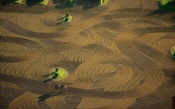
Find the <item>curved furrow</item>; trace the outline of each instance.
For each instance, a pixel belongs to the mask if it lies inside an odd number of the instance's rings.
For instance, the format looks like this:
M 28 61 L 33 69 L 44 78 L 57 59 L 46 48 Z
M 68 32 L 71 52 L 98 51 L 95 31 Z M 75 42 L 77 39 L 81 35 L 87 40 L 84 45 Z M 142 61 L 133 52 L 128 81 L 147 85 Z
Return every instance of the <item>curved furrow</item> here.
M 58 66 L 67 70 L 68 72 L 73 73 L 77 67 L 81 64 L 81 62 L 71 61 L 67 60 L 63 60 L 61 61 L 56 61 L 51 63 L 50 66 L 50 67 L 54 68 L 52 67 L 58 67 Z
M 21 28 L 20 26 L 8 21 L 4 20 L 5 19 L 0 19 L 0 22 L 1 26 L 12 32 L 26 37 L 37 38 L 49 38 L 47 37 L 52 38 L 58 37 L 58 35 L 54 33 L 42 33 L 30 31 L 26 29 L 25 30 L 22 26 Z
M 133 0 L 129 2 L 126 0 L 122 0 L 122 5 L 121 3 L 120 9 L 127 8 L 135 8 L 139 3 L 139 1 L 137 0 Z
M 40 21 L 44 26 L 49 27 L 57 26 L 57 18 L 59 17 L 55 16 L 49 16 L 51 15 L 47 16 L 45 16 L 47 17 L 40 20 Z
M 142 34 L 153 33 L 169 33 L 167 32 L 174 33 L 175 31 L 175 27 L 151 27 L 149 28 L 139 28 L 135 29 L 135 31 Z
M 141 53 L 138 52 L 136 48 L 132 43 L 128 41 L 127 43 L 116 43 L 120 50 L 123 52 L 129 57 L 134 60 L 138 63 L 142 65 L 146 73 L 145 78 L 146 76 L 145 83 L 137 87 L 137 91 L 138 90 L 144 95 L 151 92 L 155 90 L 162 84 L 164 80 L 164 76 L 162 71 L 158 66 L 158 65 L 151 60 Z M 154 87 L 150 88 L 148 92 L 143 92 L 142 88 L 146 87 L 149 83 L 151 83 L 155 85 Z M 124 48 L 130 48 L 128 49 L 122 49 Z M 159 84 L 156 82 L 159 81 Z
M 23 38 L 14 37 L 8 36 L 0 36 L 0 40 L 1 38 L 0 42 L 9 43 L 19 44 L 19 45 L 27 47 L 28 48 L 32 48 L 30 49 L 35 48 L 41 48 L 42 47 L 38 42 L 31 40 Z
M 7 109 L 11 101 L 17 97 L 24 93 L 24 91 L 22 90 L 9 88 L 3 87 L 1 87 L 1 99 L 4 99 L 0 102 L 2 103 L 1 106 L 2 109 Z
M 35 109 L 40 109 L 37 103 L 37 99 L 38 95 L 32 93 L 26 92 L 24 94 L 16 98 L 10 103 L 8 108 L 11 109 L 17 108 L 28 109 L 30 108 Z
M 39 107 L 39 109 L 52 109 L 50 106 L 49 107 L 45 101 L 38 101 L 37 104 Z
M 116 29 L 105 28 L 106 31 L 112 34 L 112 37 L 114 35 L 115 37 L 116 35 L 118 32 L 119 31 L 115 28 Z
M 71 94 L 73 94 L 77 96 L 80 96 L 94 98 L 102 98 L 111 99 L 115 99 L 133 97 L 139 96 L 139 95 L 135 90 L 125 91 L 109 92 L 111 91 L 96 91 L 92 90 L 80 89 L 70 87 L 68 88 L 66 93 L 69 94 L 73 95 Z
M 129 56 L 130 58 L 132 56 L 133 59 L 137 61 L 135 62 L 139 62 L 142 66 L 143 65 L 145 70 L 146 67 L 147 70 L 151 68 L 152 68 L 153 65 L 155 70 L 156 67 L 158 65 L 156 64 L 152 61 L 149 59 L 145 60 L 147 59 L 145 59 L 146 57 L 140 53 L 137 54 L 136 52 L 137 52 L 136 48 L 137 49 L 130 41 L 124 40 L 122 41 L 116 41 L 116 43 L 120 50 L 125 53 L 125 55 Z M 128 49 L 123 49 L 125 48 L 130 48 Z M 157 69 L 159 69 L 158 66 Z
M 91 44 L 90 44 L 86 46 L 82 47 L 82 49 L 86 49 L 92 51 L 102 54 L 104 54 L 108 55 L 112 54 L 112 51 L 104 46 L 99 44 L 95 44 L 93 43 Z
M 131 23 L 124 26 L 124 27 L 129 29 L 142 28 L 155 27 L 153 25 L 145 23 Z
M 76 35 L 69 35 L 66 37 L 60 38 L 58 39 L 59 41 L 68 42 L 74 43 L 78 45 L 83 46 L 87 44 L 92 43 L 93 40 L 94 42 L 97 38 L 97 34 L 98 35 L 93 29 L 89 29 L 85 31 L 84 30 Z
M 94 30 L 97 32 L 99 38 L 102 39 L 100 38 L 105 38 L 106 40 L 110 40 L 111 39 L 112 40 L 115 36 L 115 35 L 111 33 L 104 28 L 99 28 Z
M 20 46 L 19 44 L 15 43 L 11 43 L 1 42 L 1 46 L 0 50 L 3 51 L 3 54 L 7 55 L 5 54 L 10 55 L 20 55 L 22 53 L 23 54 L 32 52 L 31 51 L 31 49 L 24 46 Z
M 42 67 L 44 66 L 39 65 L 35 66 L 37 65 L 30 63 L 29 65 L 29 62 L 19 62 L 21 63 L 17 62 L 19 63 L 15 63 L 5 64 L 7 63 L 0 65 L 2 66 L 1 71 L 4 75 L 5 74 L 16 76 L 27 78 L 32 78 L 30 79 L 38 80 L 42 76 L 44 75 L 40 72 L 42 71 L 44 73 L 42 69 L 41 71 L 39 68 Z M 46 71 L 45 68 L 44 71 Z M 16 67 L 19 66 L 21 67 Z M 36 68 L 38 67 L 40 67 L 38 68 Z
M 158 9 L 158 6 L 156 0 L 141 0 L 141 2 L 144 8 L 147 9 Z
M 132 77 L 133 79 L 134 74 L 132 70 L 133 69 L 127 66 L 121 65 L 117 65 L 118 67 L 116 69 L 116 74 L 112 77 L 105 80 L 108 82 L 103 83 L 105 82 L 100 83 L 104 88 L 105 91 L 125 91 L 130 90 L 129 87 L 131 86 L 127 85 L 124 89 L 123 86 L 129 81 L 131 81 Z M 115 81 L 112 85 L 111 82 L 112 82 Z
M 68 109 L 72 107 L 68 106 L 68 105 L 65 101 L 65 96 L 55 96 L 53 97 L 46 100 L 48 101 L 46 101 L 48 106 L 53 109 L 57 109 L 55 108 L 62 109 Z M 45 108 L 44 107 L 44 109 L 45 109 Z
M 141 76 L 145 75 L 140 73 L 142 71 L 138 70 L 139 71 L 133 70 L 134 74 L 133 76 L 127 83 L 122 86 L 122 90 L 123 89 L 127 90 L 125 89 L 129 90 L 133 90 L 136 89 L 138 85 L 140 85 L 144 83 L 144 78 Z M 143 71 L 143 73 L 144 73 L 144 72 Z
M 10 56 L 6 56 L 0 55 L 0 62 L 5 63 L 10 63 L 21 62 L 29 60 L 24 58 L 26 57 L 20 57 Z
M 110 39 L 102 38 L 98 40 L 94 43 L 101 45 L 102 45 L 107 48 L 111 51 L 111 55 L 115 55 L 115 54 L 120 52 L 115 43 L 116 42 Z
M 41 32 L 45 32 L 45 30 L 49 31 L 53 31 L 51 29 L 46 27 L 41 24 L 43 23 L 40 23 L 40 19 L 43 19 L 43 16 L 39 14 L 32 14 L 26 13 L 28 14 L 24 13 L 11 13 L 12 16 L 8 16 L 7 14 L 8 17 L 2 19 L 5 19 L 10 22 L 14 24 L 18 24 L 18 26 L 22 27 L 24 29 L 29 31 L 38 32 L 38 31 Z
M 2 78 L 1 77 L 1 81 L 15 84 L 20 89 L 18 90 L 23 90 L 39 94 L 49 92 L 47 91 L 52 91 L 53 89 L 53 85 L 51 88 L 51 84 L 47 83 L 43 83 L 42 81 L 34 80 L 35 79 L 30 79 L 23 77 L 15 76 L 4 74 L 0 74 Z M 24 82 L 21 82 L 22 81 Z
M 149 18 L 142 18 L 138 19 L 133 22 L 126 23 L 124 26 L 126 28 L 131 29 L 135 29 L 139 28 L 140 29 L 144 28 L 159 27 L 167 27 L 168 26 L 165 22 L 160 20 L 154 19 L 147 17 Z
M 104 54 L 99 54 L 98 52 L 98 54 L 95 52 L 90 50 L 80 49 L 81 50 L 77 50 L 69 51 L 62 54 L 64 55 L 60 56 L 65 59 L 67 59 L 73 61 L 81 61 L 79 62 L 87 61 L 91 59 L 93 59 L 100 56 L 107 56 Z
M 79 96 L 73 96 L 67 95 L 69 96 L 65 96 L 65 102 L 72 108 L 77 108 L 77 107 L 80 103 L 83 97 Z
M 109 59 L 107 59 L 101 62 L 103 64 L 110 64 L 114 66 L 120 65 L 129 66 L 133 68 L 140 69 L 138 70 L 144 71 L 143 65 L 142 67 L 141 65 L 137 63 L 137 61 L 123 59 L 113 58 Z M 119 58 L 120 58 L 120 57 L 119 56 Z
M 155 61 L 153 62 L 156 62 L 160 67 L 167 68 L 174 68 L 175 66 L 175 64 L 167 58 L 166 57 L 166 56 L 161 53 L 161 52 L 157 50 L 152 47 L 148 46 L 147 45 L 136 42 L 134 42 L 134 43 L 139 51 L 143 53 L 153 60 Z
M 99 75 L 107 74 L 106 75 L 108 74 L 106 73 L 115 72 L 115 67 L 114 67 L 110 65 L 97 65 L 94 63 L 90 65 L 87 63 L 83 63 L 85 64 L 82 64 L 76 69 L 75 74 L 76 80 L 80 82 L 87 82 L 88 79 L 90 81 L 88 82 L 98 81 L 102 79 L 106 79 L 105 78 L 101 78 Z
M 79 36 L 90 38 L 88 39 L 95 40 L 97 36 L 97 34 L 95 30 L 90 28 L 91 29 L 89 29 L 85 31 L 83 31 L 79 33 L 81 35 Z
M 67 51 L 74 49 L 76 49 L 81 48 L 79 46 L 69 42 L 60 42 L 52 40 L 47 40 L 44 42 L 46 46 L 46 47 L 42 53 L 45 54 L 57 53 Z M 48 43 L 49 43 L 49 47 L 48 44 L 45 43 Z
M 157 40 L 166 39 L 170 39 L 175 40 L 175 34 L 170 34 L 172 33 L 168 34 L 167 34 Z
M 121 18 L 122 16 L 122 18 L 125 16 L 132 17 L 136 17 L 137 15 L 137 17 L 141 14 L 143 10 L 141 9 L 143 8 L 127 8 L 125 9 L 117 9 L 111 10 L 110 14 L 109 14 L 105 16 L 108 16 L 112 14 L 114 14 L 114 15 L 119 17 Z M 151 10 L 146 10 L 146 9 L 143 11 L 148 11 L 147 12 Z M 121 15 L 121 17 L 120 17 L 120 16 Z

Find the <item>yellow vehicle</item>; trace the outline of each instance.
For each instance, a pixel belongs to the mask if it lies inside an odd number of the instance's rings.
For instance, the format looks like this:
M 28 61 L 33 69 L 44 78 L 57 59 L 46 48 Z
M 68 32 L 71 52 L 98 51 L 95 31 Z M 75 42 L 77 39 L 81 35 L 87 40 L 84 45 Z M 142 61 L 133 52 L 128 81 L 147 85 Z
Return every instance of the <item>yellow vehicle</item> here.
M 108 0 L 99 0 L 99 6 L 106 5 L 108 2 Z
M 14 0 L 14 2 L 12 3 L 17 4 L 21 4 L 22 2 L 22 0 Z

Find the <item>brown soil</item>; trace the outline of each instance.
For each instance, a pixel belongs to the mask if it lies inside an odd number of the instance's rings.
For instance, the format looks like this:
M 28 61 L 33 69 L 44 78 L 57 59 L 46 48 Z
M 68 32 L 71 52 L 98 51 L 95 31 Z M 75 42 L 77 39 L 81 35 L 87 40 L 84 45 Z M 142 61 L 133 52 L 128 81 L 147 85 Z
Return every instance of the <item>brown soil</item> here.
M 175 94 L 175 62 L 171 59 L 170 48 L 175 45 L 175 26 L 174 13 L 157 7 L 155 0 L 123 0 L 109 0 L 108 4 L 104 6 L 91 8 L 83 11 L 83 7 L 79 4 L 73 8 L 59 8 L 59 4 L 55 7 L 51 2 L 46 6 L 36 6 L 28 7 L 23 4 L 16 6 L 11 4 L 0 7 L 0 37 L 1 41 L 0 46 L 0 59 L 1 105 L 1 109 L 89 109 L 141 109 L 172 109 L 172 98 Z M 50 69 L 54 67 L 60 67 L 64 68 L 69 72 L 68 77 L 60 81 L 52 81 L 45 83 L 41 82 L 46 79 L 42 77 L 48 74 Z M 63 15 L 69 12 L 74 18 L 70 24 L 57 24 L 56 18 Z M 66 89 L 63 93 L 59 93 L 53 86 L 59 84 L 67 85 Z

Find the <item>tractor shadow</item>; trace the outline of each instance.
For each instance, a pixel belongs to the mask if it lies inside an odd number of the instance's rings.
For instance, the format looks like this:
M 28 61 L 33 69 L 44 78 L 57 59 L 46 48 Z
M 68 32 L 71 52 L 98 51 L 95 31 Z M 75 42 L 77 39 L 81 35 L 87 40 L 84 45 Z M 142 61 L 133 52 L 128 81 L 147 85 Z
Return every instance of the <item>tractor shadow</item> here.
M 49 93 L 42 95 L 38 97 L 38 102 L 41 102 L 45 101 L 50 98 L 56 96 L 60 95 L 62 92 L 49 92 Z

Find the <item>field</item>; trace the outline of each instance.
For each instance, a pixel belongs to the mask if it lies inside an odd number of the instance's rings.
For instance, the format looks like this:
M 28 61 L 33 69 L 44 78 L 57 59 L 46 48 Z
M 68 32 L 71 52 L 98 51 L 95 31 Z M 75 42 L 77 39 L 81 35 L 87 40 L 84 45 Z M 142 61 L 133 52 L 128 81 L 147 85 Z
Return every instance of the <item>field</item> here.
M 78 0 L 77 5 L 72 8 L 66 8 L 62 6 L 62 2 L 53 4 L 52 0 L 46 5 L 37 5 L 27 6 L 23 1 L 20 5 L 9 4 L 0 6 L 0 80 L 1 94 L 0 103 L 1 109 L 172 109 L 172 97 L 175 96 L 175 62 L 171 59 L 170 48 L 175 45 L 175 13 L 158 7 L 155 0 L 109 0 L 108 4 L 100 7 L 87 7 L 83 0 Z M 51 81 L 43 83 L 46 78 L 42 77 L 48 74 L 50 70 L 55 67 L 60 67 L 68 70 L 68 75 L 65 79 L 58 81 Z M 64 14 L 69 13 L 73 18 L 71 23 L 66 24 L 58 24 L 56 19 Z M 60 84 L 68 85 L 66 89 L 62 94 L 54 86 Z

